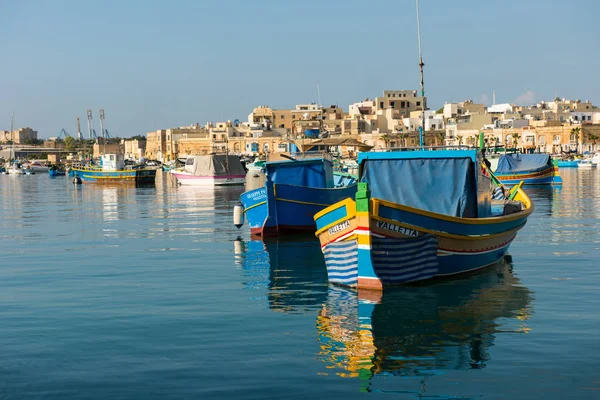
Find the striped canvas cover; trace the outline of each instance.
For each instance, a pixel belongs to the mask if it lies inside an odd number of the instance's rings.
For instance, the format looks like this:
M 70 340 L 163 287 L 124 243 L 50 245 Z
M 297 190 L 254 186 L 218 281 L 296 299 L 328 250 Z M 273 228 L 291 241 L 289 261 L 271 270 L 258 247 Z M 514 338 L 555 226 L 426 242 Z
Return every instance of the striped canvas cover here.
M 372 237 L 372 246 L 371 257 L 375 273 L 384 285 L 389 284 L 417 281 L 431 278 L 438 273 L 437 242 L 435 236 L 431 235 L 425 235 L 416 239 L 384 238 Z

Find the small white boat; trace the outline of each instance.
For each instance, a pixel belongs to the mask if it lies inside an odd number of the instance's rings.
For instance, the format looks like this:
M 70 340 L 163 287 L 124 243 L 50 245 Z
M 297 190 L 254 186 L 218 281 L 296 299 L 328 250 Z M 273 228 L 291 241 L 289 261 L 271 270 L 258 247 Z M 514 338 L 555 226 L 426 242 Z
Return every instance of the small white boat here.
M 6 170 L 7 173 L 9 174 L 18 175 L 22 175 L 26 173 L 17 165 L 10 165 Z
M 222 154 L 224 155 L 202 155 L 188 156 L 183 171 L 175 170 L 170 170 L 171 174 L 175 176 L 181 185 L 206 186 L 241 185 L 245 183 L 246 172 L 238 156 Z
M 579 168 L 592 168 L 597 166 L 593 163 L 591 159 L 584 159 L 580 161 L 577 166 Z
M 24 163 L 24 167 L 28 168 L 32 171 L 36 173 L 48 173 L 49 167 L 43 164 L 39 161 L 32 161 L 25 165 Z
M 600 164 L 600 152 L 596 152 L 591 159 L 591 163 L 596 166 Z

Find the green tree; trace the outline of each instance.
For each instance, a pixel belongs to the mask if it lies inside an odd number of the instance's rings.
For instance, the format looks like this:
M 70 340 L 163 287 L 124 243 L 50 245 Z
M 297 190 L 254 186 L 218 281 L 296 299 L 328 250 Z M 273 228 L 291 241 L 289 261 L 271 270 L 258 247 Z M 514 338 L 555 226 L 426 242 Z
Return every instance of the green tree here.
M 436 112 L 436 114 L 442 114 L 444 110 L 444 107 L 443 106 L 439 108 Z
M 521 137 L 522 136 L 518 133 L 515 133 L 512 138 L 513 139 L 513 143 L 516 148 L 518 145 L 519 140 Z
M 457 135 L 456 138 L 458 142 L 458 145 L 461 146 L 463 142 L 463 136 L 461 135 Z
M 75 150 L 77 146 L 76 140 L 72 137 L 66 137 L 64 140 L 65 150 L 68 151 L 75 151 Z

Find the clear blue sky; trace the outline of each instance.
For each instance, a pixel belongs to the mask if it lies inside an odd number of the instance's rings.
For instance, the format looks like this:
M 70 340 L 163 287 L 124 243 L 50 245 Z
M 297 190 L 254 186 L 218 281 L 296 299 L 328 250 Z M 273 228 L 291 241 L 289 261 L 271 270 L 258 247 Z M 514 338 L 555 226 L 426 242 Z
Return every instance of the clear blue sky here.
M 316 102 L 319 83 L 322 104 L 337 104 L 347 109 L 349 103 L 380 95 L 384 89 L 418 89 L 418 57 L 414 0 L 344 1 L 314 0 L 298 1 L 274 0 L 66 1 L 4 0 L 0 2 L 0 56 L 0 129 L 9 129 L 11 112 L 15 111 L 15 125 L 37 128 L 40 137 L 56 136 L 62 127 L 74 135 L 78 115 L 86 132 L 85 109 L 93 109 L 96 132 L 99 132 L 98 109 L 105 108 L 107 127 L 111 134 L 125 137 L 169 127 L 231 119 L 245 120 L 254 106 L 265 104 L 275 108 L 288 108 L 301 103 Z M 490 103 L 494 89 L 497 103 L 549 99 L 557 96 L 600 102 L 600 28 L 597 20 L 600 10 L 598 0 L 513 0 L 493 1 L 471 0 L 420 0 L 420 8 L 426 91 L 431 109 L 440 107 L 444 102 L 468 99 Z

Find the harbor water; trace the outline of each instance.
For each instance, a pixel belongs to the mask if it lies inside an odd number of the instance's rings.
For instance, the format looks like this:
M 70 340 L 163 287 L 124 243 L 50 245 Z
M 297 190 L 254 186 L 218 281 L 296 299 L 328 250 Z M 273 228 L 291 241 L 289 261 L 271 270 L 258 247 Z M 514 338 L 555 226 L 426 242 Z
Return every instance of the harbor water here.
M 317 239 L 308 236 L 261 241 L 251 240 L 247 226 L 237 231 L 232 222 L 232 210 L 244 188 L 236 187 L 210 189 L 176 186 L 168 174 L 158 173 L 155 187 L 75 185 L 66 177 L 0 175 L 0 399 L 165 399 L 210 398 L 227 399 L 334 398 L 348 399 L 391 394 L 391 398 L 485 399 L 524 398 L 591 399 L 600 397 L 600 295 L 600 171 L 564 169 L 562 187 L 531 187 L 526 190 L 537 208 L 511 247 L 512 261 L 459 278 L 386 290 L 382 295 L 330 286 Z

